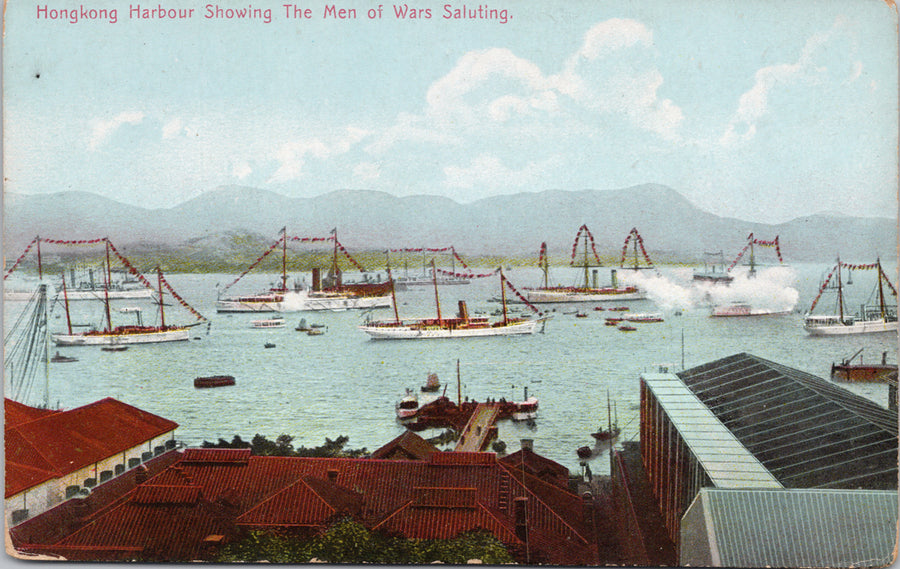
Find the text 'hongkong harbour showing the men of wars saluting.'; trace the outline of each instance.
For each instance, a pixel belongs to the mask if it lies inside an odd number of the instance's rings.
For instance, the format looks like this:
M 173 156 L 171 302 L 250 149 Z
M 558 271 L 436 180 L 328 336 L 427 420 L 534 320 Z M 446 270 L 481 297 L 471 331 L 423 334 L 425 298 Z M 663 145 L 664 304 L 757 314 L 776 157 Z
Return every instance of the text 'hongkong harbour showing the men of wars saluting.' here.
M 37 4 L 36 9 L 37 20 L 73 24 L 96 22 L 114 24 L 122 20 L 154 22 L 196 20 L 219 21 L 242 21 L 268 23 L 275 21 L 320 20 L 350 21 L 357 20 L 400 20 L 489 21 L 506 25 L 513 17 L 506 8 L 496 8 L 486 4 L 446 4 L 424 8 L 405 4 L 380 4 L 367 7 L 344 7 L 340 5 L 327 3 L 314 7 L 298 4 L 281 4 L 276 7 L 261 7 L 250 4 L 238 7 L 213 4 L 186 8 L 182 7 L 174 8 L 161 4 L 148 4 L 129 4 L 127 8 L 97 8 L 86 5 L 55 7 L 49 4 Z

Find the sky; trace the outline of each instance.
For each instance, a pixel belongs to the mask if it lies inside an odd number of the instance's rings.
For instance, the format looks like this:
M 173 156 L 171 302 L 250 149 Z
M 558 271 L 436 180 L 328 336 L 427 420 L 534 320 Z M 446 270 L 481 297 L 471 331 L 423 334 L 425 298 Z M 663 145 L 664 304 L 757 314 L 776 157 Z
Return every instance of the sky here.
M 861 216 L 896 217 L 898 176 L 898 46 L 896 9 L 879 0 L 668 0 L 491 0 L 485 4 L 432 2 L 398 3 L 309 1 L 291 5 L 309 11 L 309 17 L 287 17 L 284 1 L 239 3 L 10 0 L 6 3 L 3 65 L 5 191 L 29 194 L 82 190 L 146 208 L 167 208 L 224 185 L 250 186 L 294 197 L 314 197 L 337 189 L 369 189 L 397 195 L 434 194 L 467 203 L 489 196 L 550 190 L 617 189 L 646 183 L 667 184 L 703 210 L 739 219 L 774 224 L 824 211 Z M 139 18 L 129 7 L 193 10 L 189 18 Z M 260 18 L 213 17 L 216 8 L 255 9 Z M 477 6 L 496 11 L 494 18 L 444 18 Z M 356 19 L 327 17 L 331 6 L 356 9 Z M 394 10 L 403 5 L 431 18 L 398 18 Z

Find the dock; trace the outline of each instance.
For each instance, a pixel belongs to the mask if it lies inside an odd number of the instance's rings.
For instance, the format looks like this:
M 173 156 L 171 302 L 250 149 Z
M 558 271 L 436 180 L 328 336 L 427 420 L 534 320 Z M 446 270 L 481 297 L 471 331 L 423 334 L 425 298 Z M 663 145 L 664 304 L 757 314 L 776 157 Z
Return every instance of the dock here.
M 458 444 L 453 451 L 466 452 L 480 452 L 486 447 L 491 438 L 496 437 L 496 429 L 494 425 L 500 414 L 500 403 L 479 403 L 463 429 Z

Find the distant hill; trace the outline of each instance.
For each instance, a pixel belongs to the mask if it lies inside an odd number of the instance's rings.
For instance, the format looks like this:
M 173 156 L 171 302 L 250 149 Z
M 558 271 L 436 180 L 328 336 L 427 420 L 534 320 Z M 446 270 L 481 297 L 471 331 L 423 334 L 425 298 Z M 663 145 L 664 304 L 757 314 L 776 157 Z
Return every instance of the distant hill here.
M 85 192 L 27 195 L 7 193 L 4 197 L 4 247 L 7 259 L 16 254 L 36 235 L 52 238 L 78 239 L 108 236 L 119 246 L 203 249 L 224 258 L 248 243 L 240 236 L 252 236 L 251 243 L 272 241 L 284 225 L 292 235 L 324 236 L 337 227 L 340 241 L 352 250 L 377 250 L 392 247 L 432 247 L 452 244 L 467 255 L 490 254 L 536 256 L 541 242 L 547 241 L 552 257 L 568 256 L 577 227 L 587 223 L 603 256 L 617 257 L 630 228 L 637 227 L 649 252 L 667 258 L 697 258 L 705 251 L 724 250 L 727 258 L 735 255 L 743 246 L 750 231 L 763 240 L 779 235 L 786 261 L 829 261 L 837 255 L 863 263 L 877 255 L 895 259 L 897 250 L 897 221 L 885 218 L 859 218 L 835 214 L 819 214 L 772 225 L 721 217 L 699 209 L 670 187 L 649 184 L 617 190 L 557 190 L 490 197 L 465 205 L 440 196 L 397 197 L 383 192 L 342 190 L 311 198 L 291 198 L 266 190 L 232 186 L 215 189 L 171 208 L 151 210 L 127 205 Z

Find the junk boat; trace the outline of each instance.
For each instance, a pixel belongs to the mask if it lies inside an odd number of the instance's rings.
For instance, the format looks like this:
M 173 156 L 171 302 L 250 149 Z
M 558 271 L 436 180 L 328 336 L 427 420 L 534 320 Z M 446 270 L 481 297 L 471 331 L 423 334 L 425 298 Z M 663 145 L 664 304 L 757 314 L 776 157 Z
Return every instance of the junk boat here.
M 235 385 L 235 377 L 228 375 L 214 375 L 216 376 L 199 377 L 195 378 L 193 383 L 195 388 L 209 388 Z
M 635 286 L 628 285 L 620 286 L 618 282 L 616 269 L 611 269 L 611 285 L 602 287 L 598 283 L 598 271 L 591 268 L 602 265 L 594 247 L 594 238 L 586 226 L 582 225 L 579 229 L 573 245 L 571 264 L 575 263 L 575 257 L 579 242 L 583 239 L 584 258 L 581 264 L 583 271 L 583 280 L 580 286 L 549 286 L 549 262 L 546 243 L 542 243 L 539 256 L 539 264 L 543 273 L 542 283 L 539 288 L 524 289 L 525 300 L 532 303 L 559 303 L 637 300 L 645 298 L 645 294 Z M 588 247 L 589 241 L 593 252 L 593 257 L 597 264 L 591 264 L 588 254 Z
M 609 423 L 607 429 L 601 429 L 591 434 L 592 437 L 599 442 L 610 441 L 616 439 L 619 435 L 621 431 L 618 425 L 617 413 L 613 415 L 615 407 L 611 405 L 609 393 L 607 390 L 607 396 L 608 418 Z
M 884 272 L 879 259 L 870 264 L 854 264 L 842 263 L 838 257 L 837 263 L 825 279 L 804 320 L 804 328 L 810 334 L 816 336 L 891 332 L 896 333 L 898 329 L 896 297 L 897 292 L 890 280 Z M 861 305 L 860 310 L 855 316 L 846 313 L 843 290 L 842 269 L 852 270 L 875 270 L 877 281 L 874 288 L 879 302 L 876 306 Z M 812 315 L 822 295 L 827 290 L 836 291 L 837 314 L 827 315 Z M 886 300 L 885 287 L 895 299 L 889 306 Z
M 108 296 L 104 298 L 106 319 L 106 327 L 102 330 L 93 330 L 73 334 L 69 310 L 65 281 L 63 281 L 63 292 L 68 330 L 67 334 L 52 334 L 52 341 L 59 346 L 99 345 L 103 346 L 169 342 L 189 340 L 191 327 L 207 320 L 179 297 L 163 278 L 161 270 L 157 267 L 159 316 L 160 326 L 147 326 L 142 324 L 140 308 L 123 308 L 119 312 L 132 313 L 137 316 L 137 324 L 113 327 Z M 182 326 L 168 325 L 165 322 L 163 295 L 163 287 L 164 283 L 176 299 L 193 313 L 199 319 L 196 324 Z M 109 245 L 107 241 L 107 260 Z
M 892 365 L 887 364 L 887 352 L 882 352 L 881 364 L 864 364 L 861 355 L 864 348 L 860 348 L 855 354 L 849 358 L 843 360 L 838 364 L 832 364 L 831 369 L 831 379 L 835 381 L 856 382 L 885 382 L 892 375 L 896 378 L 898 371 L 898 367 L 896 364 Z M 857 356 L 860 356 L 859 363 L 852 363 Z
M 502 269 L 498 269 L 501 283 L 501 289 L 503 317 L 500 321 L 490 322 L 487 316 L 470 316 L 465 301 L 459 301 L 457 315 L 453 318 L 444 318 L 441 313 L 437 282 L 433 281 L 437 314 L 437 318 L 427 318 L 404 321 L 400 321 L 394 299 L 394 320 L 370 321 L 358 327 L 373 339 L 384 340 L 415 339 L 460 338 L 533 334 L 539 323 L 545 322 L 547 318 L 510 318 L 507 312 L 506 293 L 507 286 L 515 290 L 503 274 Z
M 263 292 L 244 296 L 226 297 L 219 297 L 216 303 L 217 312 L 224 313 L 247 312 L 278 312 L 342 310 L 355 309 L 391 308 L 390 283 L 379 282 L 343 283 L 338 260 L 338 251 L 342 252 L 357 266 L 356 262 L 339 242 L 335 231 L 327 238 L 289 238 L 302 241 L 333 241 L 332 265 L 327 275 L 323 280 L 319 267 L 312 270 L 312 287 L 306 288 L 296 281 L 289 288 L 286 267 L 287 241 L 286 229 L 282 229 L 281 237 L 264 252 L 262 256 L 234 281 L 225 288 L 222 293 L 235 284 L 279 245 L 282 245 L 282 272 L 280 285 Z
M 428 374 L 426 384 L 420 388 L 422 392 L 433 392 L 438 391 L 441 385 L 437 374 L 432 372 Z

